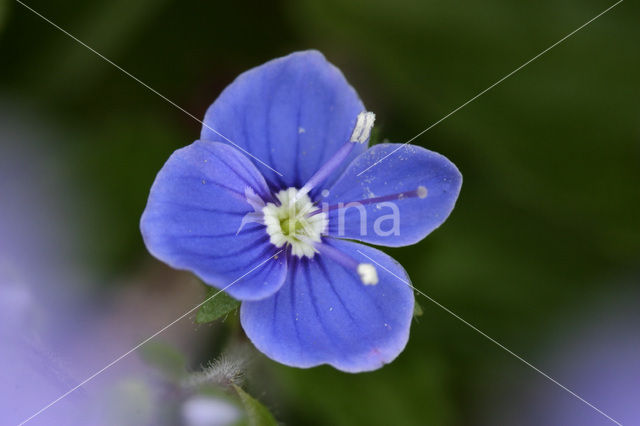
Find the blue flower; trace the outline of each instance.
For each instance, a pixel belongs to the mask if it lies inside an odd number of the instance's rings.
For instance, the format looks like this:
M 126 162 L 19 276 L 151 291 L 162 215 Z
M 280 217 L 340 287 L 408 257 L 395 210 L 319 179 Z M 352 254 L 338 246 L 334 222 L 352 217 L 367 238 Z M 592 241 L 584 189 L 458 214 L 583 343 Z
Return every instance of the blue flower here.
M 415 244 L 444 222 L 454 207 L 463 179 L 455 166 L 443 156 L 417 146 L 384 143 L 366 149 L 374 116 L 366 111 L 356 92 L 347 82 L 341 72 L 316 51 L 302 51 L 270 62 L 241 74 L 207 110 L 200 140 L 173 153 L 155 179 L 140 226 L 149 252 L 174 268 L 191 270 L 210 286 L 221 288 L 234 281 L 226 291 L 242 302 L 240 318 L 243 328 L 256 347 L 272 359 L 289 366 L 306 367 L 328 364 L 347 372 L 373 371 L 392 360 L 402 351 L 408 340 L 414 305 L 413 290 L 399 279 L 409 280 L 403 268 L 385 253 L 354 241 L 394 247 Z

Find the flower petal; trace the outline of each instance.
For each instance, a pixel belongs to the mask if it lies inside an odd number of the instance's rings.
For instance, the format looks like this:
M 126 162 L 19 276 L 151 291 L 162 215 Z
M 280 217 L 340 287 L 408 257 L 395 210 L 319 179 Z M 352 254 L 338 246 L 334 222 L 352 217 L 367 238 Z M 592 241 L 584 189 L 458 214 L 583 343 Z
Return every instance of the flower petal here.
M 254 192 L 264 198 L 268 197 L 269 191 L 263 178 L 252 163 L 237 150 L 225 144 L 212 142 L 196 141 L 191 145 L 175 151 L 159 172 L 151 189 L 147 205 L 141 219 L 141 231 L 148 250 L 157 258 L 175 268 L 192 271 L 208 284 L 220 289 L 238 280 L 225 291 L 239 300 L 254 300 L 269 296 L 279 289 L 286 275 L 286 261 L 283 255 L 257 266 L 275 254 L 277 250 L 271 243 L 263 225 L 254 223 L 248 224 L 236 235 L 244 216 L 254 211 L 244 194 Z
M 224 142 L 225 137 L 246 151 L 273 189 L 285 187 L 300 187 L 345 143 L 349 141 L 357 116 L 364 108 L 355 91 L 348 83 L 339 69 L 328 62 L 319 51 L 305 51 L 295 53 L 265 63 L 242 74 L 222 92 L 206 113 L 200 139 Z M 348 162 L 367 148 L 363 144 L 355 147 L 348 159 Z M 327 180 L 331 184 L 348 163 Z M 283 175 L 280 176 L 260 162 L 262 161 Z
M 321 255 L 317 255 L 313 259 L 291 260 L 290 272 L 284 285 L 275 295 L 259 301 L 244 302 L 241 307 L 241 320 L 244 330 L 257 348 L 274 360 L 292 366 L 304 368 L 327 363 L 346 372 L 357 372 L 374 370 L 393 360 L 403 349 L 407 343 L 413 312 L 414 296 L 411 288 L 399 279 L 385 271 L 379 271 L 379 282 L 375 285 L 364 285 L 356 273 Z M 332 239 L 326 243 L 359 261 L 370 262 L 360 251 L 403 279 L 409 279 L 402 267 L 390 257 L 376 249 L 356 243 Z
M 379 203 L 373 203 L 329 211 L 328 235 L 357 240 L 374 244 L 394 247 L 408 245 L 418 242 L 443 223 L 452 211 L 460 191 L 462 180 L 462 176 L 454 164 L 442 155 L 414 145 L 390 144 L 380 144 L 373 147 L 355 159 L 330 190 L 328 196 L 321 201 L 330 205 L 346 204 L 353 202 L 414 191 L 421 191 L 419 196 L 403 196 Z

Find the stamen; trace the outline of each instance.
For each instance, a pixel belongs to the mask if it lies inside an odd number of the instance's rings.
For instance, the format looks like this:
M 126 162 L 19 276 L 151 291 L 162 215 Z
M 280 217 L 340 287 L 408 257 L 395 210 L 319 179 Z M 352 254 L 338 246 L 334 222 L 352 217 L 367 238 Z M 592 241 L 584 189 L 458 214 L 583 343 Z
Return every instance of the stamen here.
M 322 254 L 325 255 L 338 263 L 347 269 L 351 270 L 355 273 L 357 273 L 361 281 L 365 285 L 374 285 L 378 283 L 378 277 L 376 267 L 369 263 L 359 263 L 353 258 L 325 243 L 316 245 L 316 249 Z
M 353 131 L 349 142 L 344 144 L 306 183 L 298 192 L 298 197 L 308 194 L 313 188 L 321 184 L 335 169 L 339 167 L 352 151 L 356 143 L 364 143 L 368 139 L 375 120 L 375 113 L 363 111 L 358 115 L 356 124 Z
M 325 207 L 321 210 L 311 213 L 313 215 L 322 212 L 327 212 L 338 209 L 348 207 L 346 206 L 375 204 L 387 201 L 391 201 L 412 198 L 418 198 L 423 199 L 427 197 L 428 191 L 425 186 L 419 186 L 416 190 L 397 193 L 389 195 L 370 198 L 349 202 L 344 202 L 337 204 L 335 204 Z

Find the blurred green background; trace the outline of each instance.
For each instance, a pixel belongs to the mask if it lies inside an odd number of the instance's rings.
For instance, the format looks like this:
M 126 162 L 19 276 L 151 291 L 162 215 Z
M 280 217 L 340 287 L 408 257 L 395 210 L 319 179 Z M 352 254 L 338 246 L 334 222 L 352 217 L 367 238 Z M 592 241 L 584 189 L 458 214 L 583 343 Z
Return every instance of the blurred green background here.
M 638 2 L 625 2 L 413 142 L 451 158 L 465 176 L 459 204 L 445 225 L 416 246 L 386 251 L 403 263 L 415 286 L 544 371 L 547 348 L 590 316 L 590 309 L 607 299 L 615 302 L 637 288 L 640 251 L 640 34 Z M 503 0 L 465 1 L 369 0 L 208 2 L 165 0 L 102 0 L 87 2 L 30 0 L 29 5 L 198 117 L 239 72 L 299 49 L 317 48 L 342 70 L 376 117 L 380 138 L 403 143 L 613 3 L 597 0 L 517 2 Z M 76 220 L 83 261 L 101 276 L 102 291 L 113 294 L 142 266 L 166 270 L 146 252 L 137 226 L 154 176 L 172 151 L 197 139 L 201 125 L 13 1 L 0 2 L 0 105 L 33 125 L 56 135 L 56 146 L 49 146 L 81 200 L 67 209 Z M 422 296 L 417 298 L 425 313 L 414 322 L 410 344 L 395 362 L 374 373 L 348 375 L 326 367 L 302 370 L 280 366 L 259 355 L 247 386 L 283 423 L 298 425 L 461 425 L 482 423 L 488 411 L 501 411 L 504 407 L 486 405 L 486 397 L 500 387 L 515 393 L 523 390 L 513 377 L 537 383 L 559 398 L 573 398 Z M 189 355 L 194 366 L 216 355 L 219 345 L 212 341 L 211 348 Z M 562 370 L 546 371 L 563 383 Z M 218 327 L 232 327 L 233 316 Z

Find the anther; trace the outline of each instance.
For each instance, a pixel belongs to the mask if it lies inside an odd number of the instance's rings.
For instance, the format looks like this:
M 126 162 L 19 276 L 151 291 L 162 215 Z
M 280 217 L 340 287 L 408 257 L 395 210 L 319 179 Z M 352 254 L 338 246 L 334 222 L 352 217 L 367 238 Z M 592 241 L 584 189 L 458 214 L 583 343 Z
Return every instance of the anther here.
M 375 121 L 375 114 L 372 112 L 362 112 L 358 115 L 356 125 L 351 135 L 350 142 L 364 143 L 369 137 Z

